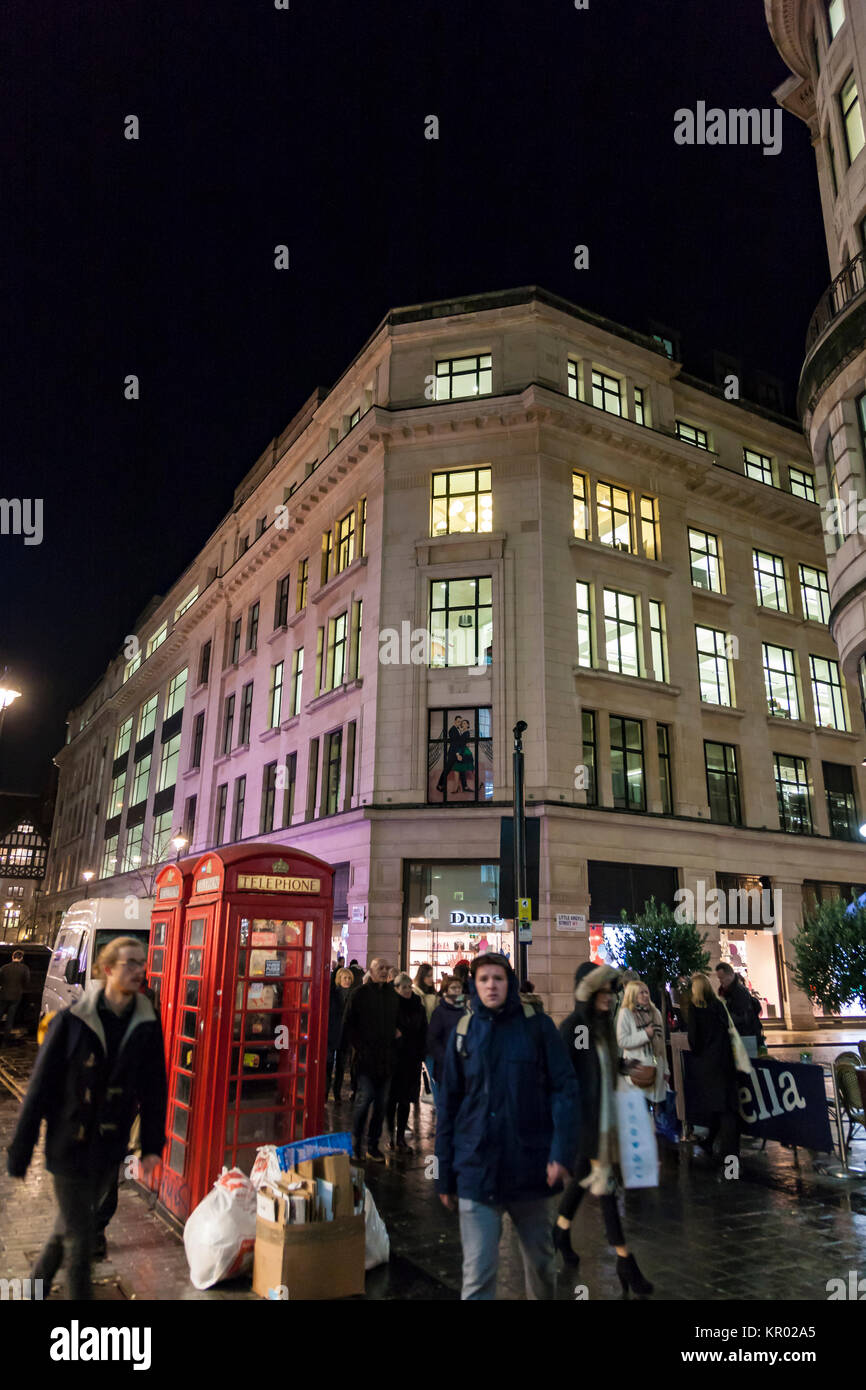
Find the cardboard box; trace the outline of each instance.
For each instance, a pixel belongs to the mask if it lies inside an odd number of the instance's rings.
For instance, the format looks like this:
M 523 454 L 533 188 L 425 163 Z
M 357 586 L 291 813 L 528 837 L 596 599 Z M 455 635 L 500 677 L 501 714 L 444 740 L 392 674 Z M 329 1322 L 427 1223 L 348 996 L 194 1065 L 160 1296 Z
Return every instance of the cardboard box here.
M 327 1300 L 365 1294 L 365 1221 L 363 1216 L 338 1217 L 333 1220 L 291 1225 L 283 1219 L 273 1222 L 257 1215 L 253 1279 L 253 1290 L 263 1299 L 283 1298 L 287 1295 L 290 1301 Z
M 334 1185 L 334 1218 L 353 1215 L 352 1180 L 350 1170 L 350 1159 L 348 1154 L 339 1153 L 303 1162 L 297 1165 L 297 1175 L 301 1178 L 315 1183 L 316 1179 L 322 1179 Z

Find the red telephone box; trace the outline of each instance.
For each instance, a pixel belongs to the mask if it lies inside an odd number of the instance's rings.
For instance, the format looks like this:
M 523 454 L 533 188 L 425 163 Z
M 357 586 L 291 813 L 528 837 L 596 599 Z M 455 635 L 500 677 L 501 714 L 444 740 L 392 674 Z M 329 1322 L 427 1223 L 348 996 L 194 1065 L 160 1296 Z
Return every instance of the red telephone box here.
M 159 893 L 153 915 L 151 954 L 165 949 L 160 993 L 169 1083 L 167 1131 L 159 1199 L 166 1210 L 182 1222 L 209 1189 L 223 1165 L 250 1171 L 258 1145 L 284 1143 L 322 1131 L 333 889 L 333 869 L 312 856 L 283 846 L 241 845 L 199 856 L 187 880 L 183 872 L 165 885 L 180 890 L 180 910 L 160 905 Z M 156 940 L 165 924 L 165 946 Z

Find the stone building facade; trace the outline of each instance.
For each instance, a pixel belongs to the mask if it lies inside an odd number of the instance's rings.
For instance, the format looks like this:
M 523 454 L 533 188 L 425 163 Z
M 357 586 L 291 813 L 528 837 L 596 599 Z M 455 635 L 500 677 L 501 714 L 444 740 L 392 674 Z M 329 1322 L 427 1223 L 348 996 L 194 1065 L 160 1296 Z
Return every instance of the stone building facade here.
M 434 956 L 438 969 L 485 943 L 514 947 L 498 911 L 499 821 L 511 811 L 512 726 L 525 719 L 527 816 L 540 822 L 539 898 L 529 954 L 530 975 L 556 1017 L 570 1008 L 572 972 L 619 913 L 689 890 L 707 927 L 709 949 L 749 969 L 772 1020 L 808 1027 L 815 1016 L 784 968 L 804 904 L 866 880 L 858 827 L 866 796 L 864 720 L 851 672 L 842 677 L 831 633 L 820 511 L 808 448 L 793 422 L 686 376 L 661 342 L 597 317 L 537 287 L 392 310 L 330 391 L 317 391 L 239 484 L 232 509 L 170 592 L 152 604 L 113 663 L 70 717 L 45 896 L 55 918 L 81 894 L 81 872 L 96 872 L 90 893 L 146 896 L 173 835 L 184 834 L 194 852 L 243 839 L 296 845 L 338 866 L 334 940 L 360 959 L 382 952 L 405 967 Z M 707 899 L 758 887 L 776 893 L 775 930 L 720 922 Z

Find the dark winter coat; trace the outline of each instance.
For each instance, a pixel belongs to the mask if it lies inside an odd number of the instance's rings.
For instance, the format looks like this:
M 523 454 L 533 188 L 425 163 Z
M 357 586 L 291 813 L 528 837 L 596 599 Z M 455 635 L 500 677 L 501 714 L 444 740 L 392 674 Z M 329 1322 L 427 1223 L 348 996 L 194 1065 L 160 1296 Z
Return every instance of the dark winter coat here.
M 432 1014 L 428 1025 L 427 1042 L 428 1053 L 434 1060 L 434 1073 L 433 1078 L 438 1083 L 443 1076 L 446 1049 L 449 1040 L 461 1016 L 468 1011 L 465 1003 L 455 1004 L 451 1003 L 446 996 L 442 996 L 439 1004 Z
M 11 961 L 0 969 L 0 1002 L 20 1002 L 30 983 L 30 969 L 22 962 Z
M 759 1017 L 759 1007 L 752 995 L 739 975 L 735 976 L 730 988 L 723 996 L 732 1020 L 741 1037 L 752 1036 L 760 1039 L 763 1035 Z
M 353 991 L 351 987 L 344 989 L 332 981 L 329 998 L 328 1032 L 327 1037 L 327 1048 L 329 1055 L 334 1052 L 340 1050 L 342 1045 L 344 1024 L 349 1000 Z
M 578 1141 L 578 1089 L 555 1025 L 543 1012 L 525 1017 L 514 972 L 508 968 L 509 984 L 505 1006 L 494 1013 L 480 1003 L 473 980 L 469 982 L 471 1015 L 465 1038 L 453 1031 L 448 1042 L 437 1113 L 436 1154 L 438 1161 L 437 1191 L 491 1204 L 534 1199 L 550 1195 L 546 1171 L 549 1162 L 557 1162 L 571 1170 Z M 432 1018 L 448 1007 L 443 1003 Z
M 559 1033 L 571 1061 L 578 1086 L 580 1118 L 580 1139 L 577 1155 L 578 1161 L 597 1158 L 599 1150 L 599 1124 L 600 1118 L 602 1073 L 596 1045 L 590 1025 L 594 1005 L 592 997 L 589 1001 L 577 1002 L 575 1008 L 560 1026 Z M 609 1017 L 612 1082 L 615 1089 L 618 1075 L 624 1070 L 615 1041 L 613 1018 L 612 1013 Z
M 8 1151 L 8 1173 L 14 1177 L 25 1177 L 39 1134 L 41 1119 L 46 1119 L 45 1159 L 48 1171 L 65 1176 L 80 1176 L 122 1161 L 129 1149 L 128 1141 L 136 1111 L 141 1113 L 141 1153 L 160 1155 L 165 1145 L 166 1081 L 163 1040 L 159 1020 L 150 1001 L 140 993 L 135 996 L 134 1006 L 110 1071 L 107 1064 L 105 1033 L 97 1005 L 105 983 L 93 981 L 76 1004 L 56 1014 L 45 1035 Z
M 397 1018 L 399 997 L 392 983 L 377 984 L 371 981 L 351 993 L 345 1019 L 344 1038 L 356 1050 L 358 1075 L 365 1075 L 375 1082 L 387 1080 L 393 1072 L 396 1049 Z
M 710 1115 L 727 1111 L 736 1111 L 738 1107 L 738 1088 L 729 1031 L 728 1018 L 722 1003 L 714 997 L 702 1009 L 693 1003 L 688 1016 L 688 1041 L 693 1060 L 688 1065 L 695 1098 L 694 1109 L 697 1115 Z
M 397 994 L 398 1002 L 397 1025 L 401 1035 L 396 1041 L 394 1070 L 391 1081 L 391 1094 L 399 1102 L 414 1102 L 419 1095 L 421 1065 L 426 1053 L 427 1025 L 426 1011 L 420 997 L 413 993 L 408 1000 Z

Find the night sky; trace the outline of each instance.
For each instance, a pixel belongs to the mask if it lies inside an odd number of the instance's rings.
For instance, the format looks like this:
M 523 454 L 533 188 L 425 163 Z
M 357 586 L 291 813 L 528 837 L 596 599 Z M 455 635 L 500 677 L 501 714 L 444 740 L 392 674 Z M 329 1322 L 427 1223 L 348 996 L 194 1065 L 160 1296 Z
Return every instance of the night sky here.
M 391 306 L 535 283 L 638 330 L 657 320 L 681 331 L 685 370 L 709 377 L 713 347 L 781 377 L 792 409 L 806 326 L 829 275 L 807 127 L 785 113 L 782 153 L 768 158 L 759 147 L 688 148 L 675 145 L 673 111 L 682 106 L 773 107 L 771 92 L 787 74 L 766 30 L 761 0 L 593 0 L 584 12 L 567 0 L 294 0 L 285 12 L 269 0 L 7 0 L 3 7 L 0 263 L 5 320 L 0 385 L 0 496 L 44 499 L 44 540 L 38 546 L 0 535 L 0 657 L 25 693 L 7 717 L 0 755 L 0 788 L 39 791 L 65 735 L 65 714 L 96 681 L 153 594 L 164 593 L 229 509 L 237 482 L 316 386 L 331 386 Z M 124 400 L 126 374 L 141 378 L 141 400 Z M 273 268 L 277 243 L 290 247 L 290 270 Z M 590 269 L 572 268 L 577 243 L 589 246 Z M 124 117 L 139 117 L 140 140 L 124 139 Z M 428 114 L 440 117 L 439 141 L 423 138 Z

